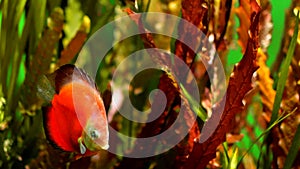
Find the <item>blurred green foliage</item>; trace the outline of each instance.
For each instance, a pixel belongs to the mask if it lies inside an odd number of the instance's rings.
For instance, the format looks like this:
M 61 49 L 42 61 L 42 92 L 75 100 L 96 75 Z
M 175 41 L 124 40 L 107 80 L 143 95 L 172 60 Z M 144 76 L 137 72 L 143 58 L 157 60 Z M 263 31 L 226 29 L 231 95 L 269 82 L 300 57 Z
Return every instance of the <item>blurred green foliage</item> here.
M 68 1 L 54 0 L 50 1 L 44 0 L 1 0 L 0 19 L 0 23 L 1 27 L 0 32 L 0 61 L 1 72 L 0 75 L 0 142 L 0 168 L 22 168 L 31 161 L 32 158 L 37 157 L 41 144 L 45 138 L 42 125 L 42 118 L 41 103 L 36 93 L 39 78 L 43 75 L 51 72 L 51 64 L 59 60 L 61 50 L 65 47 L 74 36 L 80 25 L 84 14 L 89 15 L 92 19 L 92 29 L 96 30 L 113 18 L 113 15 L 109 15 L 108 12 L 113 11 L 115 4 L 108 2 L 101 3 L 96 1 Z M 60 27 L 60 20 L 61 14 L 66 16 L 64 27 L 65 35 L 57 31 Z M 60 39 L 63 35 L 64 42 Z M 104 13 L 107 17 L 102 17 Z M 62 9 L 56 8 L 61 7 Z

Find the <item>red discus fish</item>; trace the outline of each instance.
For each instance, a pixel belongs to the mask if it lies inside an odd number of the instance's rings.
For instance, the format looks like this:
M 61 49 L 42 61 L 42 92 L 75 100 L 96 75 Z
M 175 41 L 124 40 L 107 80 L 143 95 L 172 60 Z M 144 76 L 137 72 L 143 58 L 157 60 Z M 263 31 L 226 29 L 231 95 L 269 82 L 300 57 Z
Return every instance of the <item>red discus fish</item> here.
M 45 109 L 44 116 L 44 128 L 48 139 L 61 149 L 68 152 L 74 152 L 81 156 L 89 156 L 94 154 L 101 149 L 109 149 L 108 140 L 108 127 L 105 108 L 102 100 L 94 82 L 83 70 L 79 69 L 73 65 L 68 64 L 61 67 L 53 73 L 52 77 L 55 84 L 55 93 L 50 106 Z

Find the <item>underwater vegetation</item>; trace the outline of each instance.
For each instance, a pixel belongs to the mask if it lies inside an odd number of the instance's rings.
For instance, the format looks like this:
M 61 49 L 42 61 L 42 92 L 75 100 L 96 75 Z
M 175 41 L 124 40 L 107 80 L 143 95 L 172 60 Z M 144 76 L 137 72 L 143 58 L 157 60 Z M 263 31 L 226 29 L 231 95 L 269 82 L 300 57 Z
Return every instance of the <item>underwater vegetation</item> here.
M 103 1 L 87 0 L 0 0 L 0 168 L 91 168 L 119 169 L 126 168 L 184 169 L 203 168 L 286 168 L 300 168 L 300 46 L 299 23 L 300 0 L 281 1 L 277 0 L 111 0 Z M 87 119 L 85 125 L 75 128 L 71 125 L 79 123 L 73 113 L 63 106 L 49 111 L 49 107 L 55 107 L 54 103 L 73 105 L 72 97 L 63 97 L 60 92 L 64 89 L 70 92 L 70 88 L 64 88 L 68 82 L 77 80 L 87 82 L 80 84 L 79 98 L 82 111 L 78 118 L 83 116 Z M 146 51 L 140 56 L 150 56 L 151 63 L 161 69 L 150 68 L 140 71 L 143 64 L 142 59 L 130 55 L 142 50 Z M 106 30 L 97 43 L 88 43 L 99 30 Z M 98 63 L 96 51 L 103 51 L 109 47 L 104 58 Z M 154 137 L 165 133 L 170 129 L 176 134 L 169 137 Z M 48 124 L 54 125 L 55 131 L 65 131 L 60 135 L 47 129 Z M 102 109 L 99 114 L 89 111 L 96 105 Z M 74 79 L 70 79 L 69 69 L 78 71 Z M 94 95 L 98 98 L 96 102 L 89 102 L 85 100 Z M 152 144 L 145 145 L 140 138 L 148 138 Z M 73 118 L 58 114 L 68 112 Z M 131 30 L 137 34 L 126 37 Z M 219 61 L 223 67 L 215 66 L 215 62 Z M 117 73 L 121 73 L 120 78 L 113 79 Z M 172 20 L 172 16 L 175 16 L 181 20 Z M 117 135 L 110 131 L 115 131 L 122 134 Z M 61 71 L 62 79 L 56 70 Z M 106 131 L 109 127 L 109 140 Z M 120 110 L 126 110 L 125 116 Z M 126 58 L 130 60 L 124 65 Z M 69 138 L 75 139 L 67 142 Z M 161 111 L 158 116 L 156 111 Z M 161 17 L 150 17 L 156 15 Z

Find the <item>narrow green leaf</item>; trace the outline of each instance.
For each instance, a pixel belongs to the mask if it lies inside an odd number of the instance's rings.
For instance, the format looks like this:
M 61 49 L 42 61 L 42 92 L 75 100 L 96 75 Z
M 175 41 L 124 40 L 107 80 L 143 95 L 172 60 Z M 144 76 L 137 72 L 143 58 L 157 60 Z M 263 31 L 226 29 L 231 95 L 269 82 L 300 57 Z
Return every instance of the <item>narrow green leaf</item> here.
M 23 12 L 21 17 L 20 20 L 18 28 L 18 35 L 21 36 L 22 35 L 22 31 L 23 31 L 26 19 L 26 15 L 25 12 Z
M 146 12 L 150 11 L 149 10 L 150 4 L 151 4 L 151 0 L 148 0 L 145 11 Z
M 90 33 L 91 34 L 95 33 L 96 31 L 110 21 L 114 16 L 114 12 L 115 6 L 111 6 L 113 7 L 108 7 L 107 12 L 103 13 L 102 17 L 97 20 L 94 26 L 92 26 Z M 92 18 L 91 19 L 92 21 Z
M 281 65 L 281 70 L 279 74 L 280 74 L 277 86 L 277 90 L 273 107 L 273 109 L 270 124 L 274 124 L 272 123 L 277 119 L 278 115 L 278 111 L 279 111 L 283 93 L 285 85 L 287 79 L 289 66 L 292 60 L 297 41 L 298 34 L 299 18 L 299 13 L 298 13 L 294 30 L 294 33 L 289 47 L 288 50 L 286 58 L 282 66 Z
M 19 46 L 20 51 L 24 51 L 29 34 L 31 32 L 32 28 L 32 22 L 30 22 L 34 19 L 32 19 L 34 14 L 33 10 L 33 6 L 31 5 L 30 4 L 29 8 L 27 15 L 27 16 L 24 27 L 22 33 L 20 40 L 20 48 Z
M 40 35 L 43 29 L 45 22 L 44 23 L 45 19 L 46 7 L 46 2 L 48 1 L 44 0 L 40 0 L 38 1 L 34 1 L 37 5 L 36 4 L 37 9 L 35 9 L 35 19 L 34 17 L 35 23 L 35 30 L 38 32 L 34 32 L 38 35 Z
M 25 7 L 26 1 L 27 0 L 19 0 L 15 7 L 16 8 L 10 9 L 17 12 L 13 13 L 12 14 L 9 10 L 9 15 L 13 15 L 7 17 L 9 18 L 13 16 L 14 16 L 14 20 L 11 20 L 13 24 L 11 28 L 8 29 L 14 30 L 10 36 L 6 39 L 7 43 L 6 49 L 8 47 L 11 49 L 6 51 L 13 51 L 8 53 L 4 54 L 9 56 L 11 57 L 8 57 L 13 59 L 8 62 L 12 64 L 11 65 L 12 70 L 8 87 L 7 100 L 7 108 L 6 112 L 8 112 L 8 113 L 13 109 L 14 109 L 18 99 L 16 98 L 20 95 L 17 94 L 19 90 L 19 89 L 16 88 L 17 79 L 19 74 L 19 70 L 21 61 L 22 55 L 20 55 L 19 46 L 19 42 L 18 27 L 20 20 L 21 17 Z
M 28 19 L 30 29 L 29 34 L 30 34 L 29 39 L 29 52 L 30 54 L 34 53 L 38 44 L 38 42 L 41 37 L 42 32 L 45 24 L 45 20 L 46 0 L 41 0 L 37 1 L 30 1 L 30 9 L 29 9 L 31 13 Z
M 224 155 L 223 163 L 223 167 L 226 168 L 228 168 L 230 163 L 230 158 L 228 152 L 228 146 L 227 142 L 224 142 L 222 145 L 224 149 L 223 155 Z
M 300 125 L 298 125 L 297 130 L 294 137 L 292 144 L 289 150 L 288 154 L 286 158 L 286 161 L 285 161 L 283 169 L 288 169 L 292 168 L 292 165 L 296 157 L 298 152 L 299 152 L 300 144 Z
M 233 154 L 230 161 L 230 169 L 236 169 L 238 164 L 238 149 L 236 146 L 233 151 Z
M 21 0 L 17 1 L 17 3 L 15 11 L 12 11 L 15 13 L 12 13 L 12 17 L 13 16 L 15 20 L 14 21 L 14 25 L 12 26 L 17 27 L 18 27 L 19 23 L 20 25 L 20 20 L 23 14 L 23 13 L 25 6 L 27 0 Z
M 1 70 L 0 75 L 2 87 L 2 90 L 4 93 L 5 96 L 7 92 L 6 87 L 6 81 L 7 77 L 6 72 L 8 65 L 9 61 L 9 57 L 6 57 L 6 48 L 7 44 L 6 40 L 8 35 L 9 28 L 8 30 L 8 22 L 9 22 L 7 17 L 8 9 L 8 0 L 3 0 L 1 3 L 1 10 L 2 14 L 1 19 L 1 24 L 0 47 L 0 64 Z
M 296 107 L 293 111 L 284 116 L 281 116 L 274 121 L 264 132 L 260 134 L 258 138 L 256 138 L 256 139 L 250 146 L 242 156 L 238 163 L 237 162 L 237 167 L 239 166 L 243 159 L 249 152 L 258 141 L 264 136 L 269 133 L 270 130 L 275 126 L 288 117 L 294 113 L 297 109 Z
M 182 93 L 188 101 L 191 107 L 191 108 L 197 115 L 198 116 L 200 117 L 202 121 L 206 121 L 207 117 L 206 111 L 202 108 L 198 102 L 196 102 L 184 87 L 181 83 L 180 86 L 180 87 L 182 91 Z

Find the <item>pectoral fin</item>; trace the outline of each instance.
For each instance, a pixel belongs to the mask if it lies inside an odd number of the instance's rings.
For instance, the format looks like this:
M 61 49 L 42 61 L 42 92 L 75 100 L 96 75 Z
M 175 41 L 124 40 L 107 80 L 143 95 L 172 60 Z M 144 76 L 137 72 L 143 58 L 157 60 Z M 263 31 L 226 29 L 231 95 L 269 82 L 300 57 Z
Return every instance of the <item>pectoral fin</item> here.
M 83 141 L 82 137 L 79 137 L 78 140 L 80 151 L 81 154 L 85 154 L 86 150 L 86 148 L 84 144 L 83 145 Z

